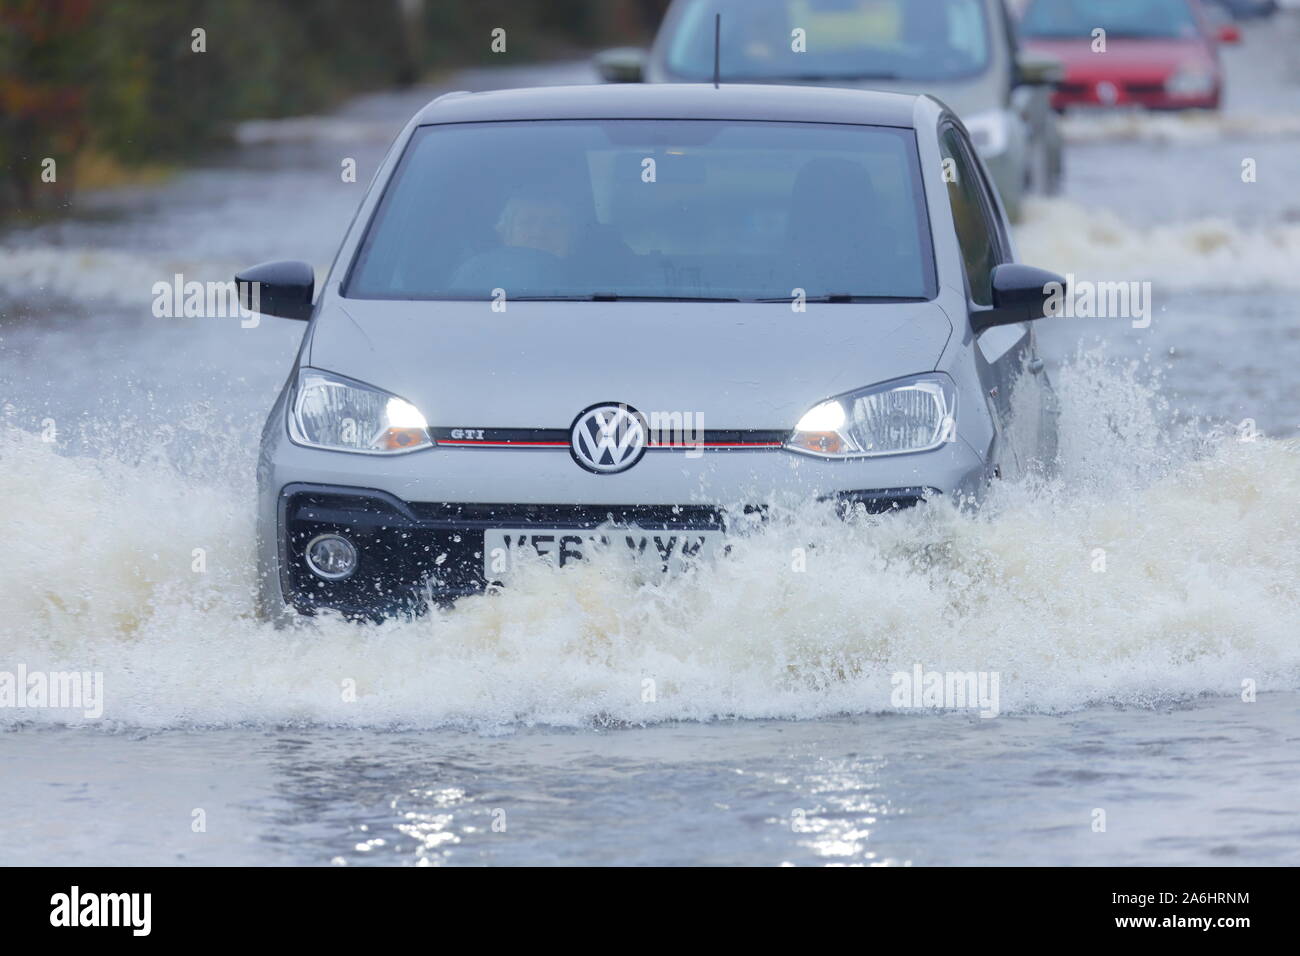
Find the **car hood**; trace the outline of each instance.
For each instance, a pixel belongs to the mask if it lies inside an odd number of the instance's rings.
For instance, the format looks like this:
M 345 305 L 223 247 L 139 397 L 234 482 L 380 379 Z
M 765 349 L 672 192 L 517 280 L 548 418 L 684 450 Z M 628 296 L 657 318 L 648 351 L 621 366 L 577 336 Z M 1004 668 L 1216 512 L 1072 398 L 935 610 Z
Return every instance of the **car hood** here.
M 342 374 L 393 392 L 417 405 L 437 427 L 567 428 L 582 409 L 601 402 L 623 402 L 645 413 L 681 411 L 702 414 L 710 429 L 789 428 L 817 401 L 855 388 L 934 369 L 952 333 L 952 324 L 937 303 L 813 304 L 796 314 L 788 304 L 511 302 L 504 313 L 492 312 L 488 302 L 333 300 L 325 304 L 313 324 L 305 361 L 317 368 Z
M 1213 58 L 1203 43 L 1195 39 L 1151 39 L 1109 38 L 1105 55 L 1092 53 L 1090 39 L 1031 40 L 1024 43 L 1027 48 L 1054 56 L 1065 64 L 1067 79 L 1114 77 L 1136 72 L 1141 74 L 1165 76 L 1183 66 L 1195 63 L 1207 67 L 1213 65 Z

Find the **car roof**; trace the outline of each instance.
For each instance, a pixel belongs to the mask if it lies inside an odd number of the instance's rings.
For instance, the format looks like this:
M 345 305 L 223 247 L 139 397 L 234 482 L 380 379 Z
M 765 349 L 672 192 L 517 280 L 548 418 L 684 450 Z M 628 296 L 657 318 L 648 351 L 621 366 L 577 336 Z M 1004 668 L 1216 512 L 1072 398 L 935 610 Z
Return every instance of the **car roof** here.
M 917 95 L 824 87 L 739 84 L 666 84 L 619 84 L 543 87 L 473 93 L 463 92 L 444 94 L 425 106 L 417 117 L 417 125 L 466 122 L 559 119 L 688 119 L 842 123 L 912 128 Z

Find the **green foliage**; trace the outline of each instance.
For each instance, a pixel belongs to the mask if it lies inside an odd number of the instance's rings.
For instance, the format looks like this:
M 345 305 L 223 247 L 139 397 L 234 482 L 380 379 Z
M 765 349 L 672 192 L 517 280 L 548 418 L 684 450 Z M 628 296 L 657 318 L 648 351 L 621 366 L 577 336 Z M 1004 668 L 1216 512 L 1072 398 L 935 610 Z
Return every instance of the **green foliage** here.
M 293 115 L 323 110 L 355 92 L 415 82 L 430 72 L 463 64 L 516 63 L 606 41 L 645 39 L 645 7 L 663 0 L 0 0 L 0 208 L 31 205 L 42 157 L 56 157 L 62 180 L 80 151 L 88 150 L 126 165 L 155 165 L 182 161 L 224 139 L 232 122 L 247 118 Z M 508 55 L 494 57 L 489 47 L 492 28 L 508 30 Z M 204 31 L 205 52 L 194 51 L 196 28 Z

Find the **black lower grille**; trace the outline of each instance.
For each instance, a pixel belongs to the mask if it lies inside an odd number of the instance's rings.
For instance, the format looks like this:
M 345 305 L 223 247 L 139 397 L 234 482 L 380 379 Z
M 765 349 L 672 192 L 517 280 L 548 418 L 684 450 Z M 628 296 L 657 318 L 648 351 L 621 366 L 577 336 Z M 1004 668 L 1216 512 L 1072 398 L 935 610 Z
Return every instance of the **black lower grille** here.
M 422 520 L 480 524 L 485 527 L 510 527 L 535 525 L 580 528 L 593 528 L 611 522 L 619 524 L 634 523 L 645 529 L 677 528 L 721 529 L 725 522 L 724 512 L 716 507 L 699 505 L 571 505 L 549 504 L 525 505 L 513 504 L 413 503 L 409 508 Z
M 286 597 L 303 614 L 330 607 L 356 618 L 377 619 L 396 613 L 421 613 L 430 597 L 447 600 L 484 590 L 483 531 L 490 528 L 596 528 L 606 524 L 635 525 L 644 530 L 738 530 L 764 522 L 767 509 L 759 504 L 728 510 L 706 505 L 607 505 L 436 503 L 409 503 L 381 491 L 298 485 L 285 488 L 281 498 L 281 584 Z M 358 548 L 359 558 L 355 572 L 343 581 L 323 581 L 305 566 L 305 546 L 320 533 L 342 534 Z M 841 493 L 832 497 L 843 517 L 862 512 L 873 514 L 914 506 L 937 492 L 929 489 L 911 488 Z
M 845 518 L 858 514 L 878 515 L 914 507 L 941 493 L 934 489 L 918 487 L 916 488 L 888 489 L 842 492 L 835 496 L 838 513 Z

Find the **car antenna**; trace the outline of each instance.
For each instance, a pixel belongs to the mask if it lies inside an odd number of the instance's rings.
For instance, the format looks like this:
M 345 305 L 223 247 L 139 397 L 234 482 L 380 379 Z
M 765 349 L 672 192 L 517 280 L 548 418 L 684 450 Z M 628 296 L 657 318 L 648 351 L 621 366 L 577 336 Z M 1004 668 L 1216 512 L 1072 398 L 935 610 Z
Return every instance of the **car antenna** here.
M 714 65 L 713 84 L 716 90 L 720 87 L 720 21 L 721 17 L 720 13 L 715 13 L 715 33 L 714 56 Z

